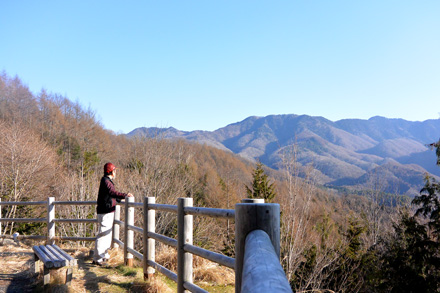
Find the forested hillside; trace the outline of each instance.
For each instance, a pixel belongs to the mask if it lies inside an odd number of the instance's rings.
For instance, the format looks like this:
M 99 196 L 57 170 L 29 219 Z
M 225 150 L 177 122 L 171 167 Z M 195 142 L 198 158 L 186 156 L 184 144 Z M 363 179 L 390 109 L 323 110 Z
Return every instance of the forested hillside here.
M 381 184 L 386 192 L 413 196 L 418 194 L 425 172 L 440 176 L 440 170 L 435 165 L 435 155 L 426 145 L 438 140 L 440 129 L 440 119 L 420 122 L 413 122 L 400 119 L 389 119 L 382 117 L 374 117 L 368 120 L 348 119 L 333 122 L 325 118 L 291 114 L 289 115 L 272 115 L 264 117 L 249 117 L 242 121 L 228 125 L 212 132 L 204 131 L 183 132 L 175 129 L 139 128 L 130 132 L 128 136 L 144 135 L 148 136 L 154 133 L 160 133 L 167 138 L 182 138 L 233 152 L 252 161 L 260 161 L 275 169 L 282 167 L 281 157 L 284 149 L 294 144 L 298 149 L 297 163 L 302 177 L 306 176 L 306 171 L 309 166 L 313 167 L 314 176 L 317 183 L 337 189 L 344 188 L 353 192 L 370 188 L 372 180 L 382 179 Z
M 29 201 L 44 200 L 50 195 L 59 200 L 95 200 L 103 164 L 108 161 L 114 162 L 119 169 L 116 182 L 117 189 L 133 193 L 137 202 L 145 196 L 155 196 L 158 203 L 175 204 L 178 197 L 193 196 L 196 206 L 202 206 L 233 209 L 235 204 L 248 196 L 247 189 L 256 181 L 258 166 L 229 151 L 181 140 L 166 140 L 166 134 L 156 131 L 155 135 L 129 138 L 104 129 L 93 110 L 87 109 L 63 96 L 43 90 L 37 94 L 31 93 L 18 77 L 11 78 L 4 72 L 0 77 L 0 120 L 1 144 L 0 163 L 0 193 L 2 201 Z M 420 221 L 409 212 L 399 214 L 400 208 L 405 205 L 405 197 L 385 194 L 378 181 L 360 195 L 349 194 L 341 195 L 317 187 L 313 169 L 297 162 L 303 156 L 301 147 L 291 145 L 280 150 L 277 171 L 263 166 L 267 179 L 274 187 L 273 201 L 281 205 L 281 261 L 294 291 L 330 289 L 339 292 L 388 292 L 392 289 L 403 288 L 412 281 L 427 292 L 439 284 L 438 251 L 438 238 L 435 230 L 427 229 L 427 221 Z M 197 245 L 234 256 L 234 224 L 224 220 L 195 218 L 195 222 L 194 241 Z M 96 218 L 95 208 L 68 206 L 56 209 L 61 218 Z M 59 222 L 57 233 L 79 236 L 94 236 L 96 228 L 90 224 L 63 225 Z M 22 224 L 15 226 L 10 223 L 2 226 L 2 235 L 18 231 L 22 234 L 45 234 L 45 224 Z M 175 237 L 175 219 L 159 212 L 156 232 Z M 39 217 L 42 211 L 32 207 L 3 209 L 4 217 Z M 418 213 L 426 219 L 440 208 L 432 205 Z M 429 181 L 424 194 L 435 196 L 438 189 Z M 417 198 L 416 204 L 423 206 L 423 198 Z M 136 225 L 142 227 L 142 220 L 138 218 Z M 137 237 L 136 246 L 143 241 Z M 429 281 L 424 288 L 419 286 Z M 303 140 L 310 144 L 314 140 Z

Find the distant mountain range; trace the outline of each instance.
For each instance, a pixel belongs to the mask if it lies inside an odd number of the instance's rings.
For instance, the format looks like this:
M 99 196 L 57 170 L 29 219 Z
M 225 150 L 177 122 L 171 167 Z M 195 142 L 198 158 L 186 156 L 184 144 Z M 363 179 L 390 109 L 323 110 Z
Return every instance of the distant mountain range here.
M 312 174 L 318 184 L 334 188 L 345 188 L 351 190 L 363 190 L 374 187 L 390 193 L 416 195 L 422 187 L 424 175 L 428 172 L 436 176 L 440 176 L 440 167 L 436 166 L 435 152 L 427 147 L 427 144 L 438 141 L 440 136 L 440 119 L 420 122 L 413 122 L 400 119 L 392 119 L 376 116 L 367 120 L 355 119 L 346 119 L 333 122 L 325 118 L 290 114 L 292 115 L 272 115 L 264 117 L 250 117 L 240 122 L 234 123 L 214 131 L 181 131 L 174 128 L 138 128 L 126 135 L 130 137 L 139 135 L 146 136 L 159 136 L 170 139 L 183 139 L 196 142 L 232 152 L 252 161 L 259 160 L 266 165 L 276 169 L 280 167 L 282 153 L 292 145 L 296 146 L 296 161 L 299 167 L 299 174 L 305 176 L 307 170 L 313 168 Z

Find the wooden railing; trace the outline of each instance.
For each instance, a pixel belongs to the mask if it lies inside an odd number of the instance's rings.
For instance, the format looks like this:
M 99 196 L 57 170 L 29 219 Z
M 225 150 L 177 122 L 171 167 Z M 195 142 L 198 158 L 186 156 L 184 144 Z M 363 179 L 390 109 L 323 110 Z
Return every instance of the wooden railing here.
M 2 231 L 2 223 L 7 222 L 41 222 L 47 224 L 47 236 L 37 235 L 19 235 L 17 239 L 27 239 L 46 240 L 47 244 L 52 244 L 55 240 L 74 241 L 95 241 L 96 237 L 82 237 L 60 236 L 55 236 L 55 223 L 59 222 L 76 223 L 97 223 L 97 219 L 55 219 L 55 205 L 96 205 L 96 201 L 55 201 L 55 197 L 49 197 L 47 201 L 31 202 L 2 202 L 0 198 L 0 231 Z M 36 205 L 47 206 L 47 218 L 2 218 L 2 206 L 9 205 L 21 205 L 25 206 L 32 205 Z M 4 235 L 0 235 L 0 238 L 12 238 L 12 236 Z
M 235 270 L 235 292 L 291 292 L 290 287 L 279 261 L 280 251 L 280 209 L 278 204 L 268 204 L 261 200 L 252 200 L 246 199 L 235 206 L 235 210 L 193 207 L 193 198 L 179 198 L 176 205 L 157 204 L 154 197 L 145 197 L 143 203 L 136 203 L 133 198 L 129 198 L 122 204 L 116 206 L 113 233 L 113 247 L 122 246 L 124 253 L 124 260 L 127 265 L 132 266 L 134 257 L 143 262 L 144 277 L 148 278 L 158 271 L 177 283 L 178 292 L 208 292 L 193 283 L 193 254 Z M 0 232 L 2 222 L 47 222 L 47 236 L 27 235 L 20 235 L 17 239 L 45 239 L 47 243 L 52 243 L 56 240 L 85 241 L 95 241 L 96 237 L 79 237 L 55 236 L 55 223 L 59 222 L 82 223 L 96 223 L 97 219 L 55 219 L 55 205 L 96 205 L 96 201 L 55 201 L 53 197 L 49 197 L 48 201 L 34 202 L 0 202 Z M 193 245 L 193 216 L 235 219 L 235 249 L 236 259 L 211 251 Z M 7 219 L 2 217 L 1 210 L 2 205 L 47 205 L 47 218 L 28 219 L 20 218 Z M 155 211 L 169 212 L 177 215 L 178 233 L 177 240 L 155 232 Z M 177 249 L 177 272 L 172 272 L 155 261 L 155 240 Z M 134 208 L 143 208 L 143 229 L 134 225 Z M 143 254 L 134 249 L 134 233 L 139 233 L 143 235 Z M 122 205 L 125 207 L 124 222 L 120 219 Z M 124 240 L 120 240 L 120 226 L 124 227 Z M 271 285 L 275 279 L 277 283 L 276 288 Z M 12 236 L 0 235 L 3 238 L 12 238 Z

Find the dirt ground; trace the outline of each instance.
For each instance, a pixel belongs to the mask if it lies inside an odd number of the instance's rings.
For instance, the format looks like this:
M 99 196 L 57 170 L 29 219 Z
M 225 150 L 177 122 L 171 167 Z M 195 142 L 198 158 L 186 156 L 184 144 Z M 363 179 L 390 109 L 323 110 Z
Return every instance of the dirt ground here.
M 31 241 L 16 243 L 10 239 L 0 240 L 0 293 L 13 292 L 25 293 L 30 292 L 96 292 L 107 292 L 111 293 L 128 292 L 176 292 L 177 288 L 175 283 L 161 274 L 157 274 L 151 279 L 144 281 L 141 263 L 135 260 L 135 267 L 128 267 L 124 265 L 123 252 L 118 249 L 110 250 L 110 259 L 108 267 L 99 267 L 92 264 L 92 256 L 89 248 L 83 247 L 71 248 L 57 244 L 77 259 L 78 267 L 73 270 L 73 277 L 69 288 L 65 284 L 66 269 L 51 271 L 51 282 L 46 291 L 43 287 L 42 264 L 40 268 L 40 273 L 34 273 L 34 264 L 32 246 L 39 244 Z M 235 292 L 234 287 L 232 283 L 234 279 L 234 273 L 229 269 L 221 269 L 219 266 L 199 258 L 195 258 L 195 263 L 197 267 L 194 272 L 199 285 L 204 287 L 210 292 Z M 160 261 L 165 264 L 174 262 L 176 252 L 168 251 L 163 251 Z M 218 285 L 208 285 L 213 283 Z
M 33 263 L 33 254 L 31 248 L 27 247 L 23 247 L 8 239 L 0 240 L 0 293 L 7 292 L 34 292 L 34 288 L 36 287 L 36 274 L 32 273 Z
M 139 282 L 142 278 L 141 270 L 137 269 L 132 269 L 127 272 L 125 267 L 120 265 L 123 261 L 120 251 L 111 251 L 112 260 L 109 267 L 98 267 L 92 264 L 92 257 L 88 248 L 80 248 L 72 249 L 64 248 L 64 250 L 74 256 L 78 261 L 78 268 L 73 270 L 73 278 L 69 287 L 64 285 L 66 269 L 62 269 L 51 271 L 51 280 L 48 292 L 130 292 L 137 291 L 134 287 L 139 287 L 141 291 L 151 291 L 146 289 L 145 282 Z M 40 266 L 40 274 L 34 272 L 34 264 L 32 246 L 37 243 L 16 243 L 8 239 L 0 240 L 0 293 L 6 293 L 17 292 L 21 293 L 32 292 L 44 292 L 42 276 L 42 266 Z

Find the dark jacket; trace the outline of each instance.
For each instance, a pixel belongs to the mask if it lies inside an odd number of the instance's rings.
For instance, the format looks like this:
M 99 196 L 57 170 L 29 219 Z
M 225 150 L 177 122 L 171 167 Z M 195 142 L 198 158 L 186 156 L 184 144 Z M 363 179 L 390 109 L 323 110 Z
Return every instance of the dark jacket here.
M 101 180 L 98 194 L 97 207 L 97 214 L 103 214 L 113 212 L 115 211 L 116 200 L 124 199 L 128 194 L 116 191 L 114 184 L 110 178 L 104 175 Z

